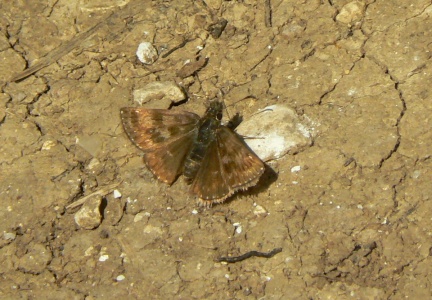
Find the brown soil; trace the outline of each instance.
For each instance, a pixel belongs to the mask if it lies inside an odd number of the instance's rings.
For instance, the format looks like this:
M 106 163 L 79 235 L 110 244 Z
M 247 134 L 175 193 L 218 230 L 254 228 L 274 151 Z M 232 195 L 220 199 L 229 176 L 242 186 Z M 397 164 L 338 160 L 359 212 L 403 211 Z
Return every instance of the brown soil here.
M 0 298 L 5 299 L 412 299 L 431 299 L 432 191 L 431 64 L 432 11 L 431 1 L 419 0 L 405 5 L 396 0 L 324 1 L 227 1 L 219 0 L 193 1 L 173 0 L 35 1 L 25 0 L 0 3 L 0 79 L 1 83 L 0 106 L 0 218 Z M 190 100 L 176 108 L 202 113 L 208 100 L 223 90 L 230 112 L 241 112 L 245 118 L 269 104 L 285 104 L 315 124 L 314 144 L 268 164 L 275 174 L 267 173 L 256 187 L 210 209 L 199 208 L 181 177 L 172 187 L 156 181 L 142 163 L 142 153 L 131 144 L 120 125 L 119 108 L 133 105 L 132 92 L 153 81 L 175 81 L 186 90 Z M 74 222 L 78 208 L 65 208 L 70 204 L 113 183 L 123 196 L 116 200 L 110 189 L 100 205 L 104 217 L 97 229 L 85 230 Z M 281 247 L 283 251 L 270 258 L 253 257 L 230 265 L 215 261 L 218 256 L 240 255 L 252 250 L 265 252 Z M 161 54 L 153 65 L 143 65 L 134 55 L 139 42 L 151 41 Z M 209 62 L 191 76 L 180 78 L 178 73 L 186 61 L 198 57 L 207 57 Z M 300 166 L 300 172 L 291 172 L 294 166 Z

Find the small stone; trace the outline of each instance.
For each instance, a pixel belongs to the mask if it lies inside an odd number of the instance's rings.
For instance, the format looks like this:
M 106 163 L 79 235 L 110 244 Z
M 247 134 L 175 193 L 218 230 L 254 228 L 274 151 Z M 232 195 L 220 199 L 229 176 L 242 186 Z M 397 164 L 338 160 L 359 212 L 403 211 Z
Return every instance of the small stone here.
M 235 231 L 238 235 L 239 234 L 242 232 L 242 228 L 241 223 L 237 222 L 232 224 L 235 228 Z
M 113 193 L 113 197 L 117 199 L 120 198 L 121 198 L 122 194 L 117 190 L 114 190 Z
M 273 105 L 265 108 L 240 124 L 237 129 L 237 133 L 246 137 L 245 141 L 252 150 L 264 161 L 280 158 L 288 152 L 297 152 L 312 144 L 312 136 L 313 130 L 309 126 L 309 120 L 300 120 L 299 116 L 290 108 L 280 105 Z
M 151 43 L 147 42 L 142 42 L 144 43 L 140 43 L 136 52 L 136 54 L 138 58 L 142 63 L 147 64 L 152 64 L 158 59 L 158 55 L 157 51 L 153 45 Z
M 16 233 L 12 232 L 4 232 L 3 237 L 6 240 L 12 241 L 15 240 L 16 236 Z
M 106 199 L 106 207 L 105 207 L 103 212 L 104 220 L 104 224 L 112 225 L 113 226 L 119 223 L 122 218 L 124 213 L 124 210 L 125 202 L 118 200 L 121 196 L 121 194 L 118 190 L 114 190 L 112 196 L 107 194 Z
M 301 170 L 301 166 L 295 166 L 291 168 L 291 172 L 294 173 L 299 172 Z
M 124 275 L 120 275 L 116 277 L 116 281 L 118 282 L 123 281 L 126 277 Z
M 336 16 L 336 20 L 339 22 L 347 24 L 351 24 L 360 20 L 363 16 L 365 9 L 365 4 L 362 2 L 357 1 L 353 1 L 349 3 L 348 3 L 342 7 L 339 14 Z
M 133 221 L 136 222 L 138 222 L 144 219 L 147 221 L 149 218 L 150 214 L 147 212 L 141 212 L 136 214 Z
M 100 166 L 101 165 L 98 159 L 94 158 L 92 158 L 88 164 L 87 167 L 87 169 L 92 170 Z
M 102 202 L 102 198 L 99 194 L 87 199 L 82 208 L 75 214 L 74 218 L 77 225 L 82 228 L 87 229 L 93 229 L 99 226 L 102 220 L 102 216 L 100 211 L 100 207 Z
M 99 261 L 102 262 L 104 262 L 108 260 L 109 259 L 109 255 L 107 254 L 103 254 L 105 255 L 101 255 L 99 258 Z
M 141 105 L 148 102 L 152 100 L 159 100 L 151 108 L 160 108 L 165 109 L 174 102 L 177 102 L 185 99 L 185 95 L 178 85 L 173 82 L 169 81 L 161 81 L 159 82 L 153 82 L 148 84 L 142 88 L 133 91 L 133 95 L 134 101 Z
M 261 215 L 266 215 L 268 214 L 266 209 L 260 205 L 256 205 L 256 206 L 253 212 L 255 216 L 256 215 L 258 216 Z
M 56 141 L 48 140 L 44 142 L 42 146 L 41 150 L 49 150 L 53 147 L 57 145 L 57 142 Z

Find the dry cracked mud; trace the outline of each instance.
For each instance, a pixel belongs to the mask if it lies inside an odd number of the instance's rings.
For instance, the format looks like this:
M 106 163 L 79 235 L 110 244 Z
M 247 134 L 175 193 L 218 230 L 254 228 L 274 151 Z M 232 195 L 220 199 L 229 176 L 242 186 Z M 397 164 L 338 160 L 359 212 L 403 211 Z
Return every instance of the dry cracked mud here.
M 1 2 L 0 39 L 0 220 L 0 299 L 374 299 L 431 299 L 432 207 L 431 137 L 432 1 L 358 0 L 185 1 L 181 0 L 41 1 L 22 0 Z M 313 144 L 267 164 L 274 172 L 268 172 L 256 187 L 210 209 L 199 208 L 181 177 L 172 187 L 156 181 L 142 163 L 142 153 L 131 144 L 120 125 L 119 108 L 134 105 L 133 92 L 155 81 L 173 81 L 187 92 L 188 100 L 175 103 L 174 108 L 202 113 L 208 100 L 224 91 L 224 101 L 232 113 L 240 112 L 245 119 L 266 105 L 284 104 L 315 124 Z M 216 257 L 240 255 L 252 250 L 265 252 L 281 247 L 283 251 L 270 258 L 253 257 L 233 264 L 217 262 Z M 152 65 L 143 65 L 134 53 L 141 42 L 152 42 L 160 56 Z M 170 105 L 170 100 L 155 99 L 147 106 Z M 81 200 L 88 214 L 77 213 L 81 206 L 73 204 Z M 92 222 L 78 223 L 74 220 L 84 215 Z M 186 62 L 197 62 L 192 67 L 182 68 Z

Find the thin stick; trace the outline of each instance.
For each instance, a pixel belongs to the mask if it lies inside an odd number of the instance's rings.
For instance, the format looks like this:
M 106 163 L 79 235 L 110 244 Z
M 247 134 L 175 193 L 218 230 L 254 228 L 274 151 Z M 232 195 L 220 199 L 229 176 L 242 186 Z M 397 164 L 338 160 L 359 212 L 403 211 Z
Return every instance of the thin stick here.
M 119 185 L 119 183 L 115 183 L 115 184 L 108 185 L 88 195 L 83 197 L 76 201 L 66 206 L 66 209 L 72 209 L 79 206 L 83 204 L 91 197 L 95 195 L 99 195 L 104 196 L 108 194 L 115 188 Z
M 241 261 L 254 256 L 259 257 L 271 258 L 272 257 L 278 253 L 282 252 L 282 248 L 276 248 L 269 252 L 250 251 L 244 254 L 239 256 L 227 257 L 220 257 L 215 260 L 218 262 L 222 262 L 233 263 Z

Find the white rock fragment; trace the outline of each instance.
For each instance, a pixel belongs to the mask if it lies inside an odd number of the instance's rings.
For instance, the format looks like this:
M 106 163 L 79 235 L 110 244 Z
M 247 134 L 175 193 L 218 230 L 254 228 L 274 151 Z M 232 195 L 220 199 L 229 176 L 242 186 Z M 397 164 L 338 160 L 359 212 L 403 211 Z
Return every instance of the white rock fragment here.
M 100 210 L 100 206 L 102 202 L 102 197 L 99 195 L 95 195 L 89 198 L 84 204 L 80 210 L 75 214 L 74 219 L 77 225 L 82 228 L 87 229 L 93 229 L 99 226 L 102 220 L 102 216 Z
M 237 129 L 237 133 L 246 137 L 245 141 L 252 150 L 264 161 L 280 158 L 288 152 L 296 152 L 307 146 L 311 146 L 313 129 L 309 128 L 309 122 L 302 122 L 293 109 L 280 105 L 273 105 L 265 108 L 240 124 Z
M 148 84 L 142 88 L 133 91 L 133 95 L 134 101 L 141 105 L 148 102 L 152 100 L 158 100 L 152 108 L 166 108 L 173 102 L 177 102 L 185 99 L 185 94 L 179 86 L 173 82 L 169 81 L 160 81 L 154 82 Z
M 99 258 L 99 261 L 102 262 L 104 262 L 108 260 L 109 259 L 109 255 L 107 254 L 103 254 L 105 255 L 101 255 Z
M 256 205 L 256 206 L 253 211 L 254 215 L 258 216 L 262 215 L 266 215 L 268 214 L 266 209 L 260 205 Z
M 236 227 L 236 230 L 235 230 L 237 234 L 240 234 L 242 231 L 242 226 L 240 226 Z
M 192 212 L 192 214 L 196 215 L 197 213 L 198 215 L 198 211 L 195 209 L 193 209 Z
M 239 234 L 242 232 L 242 227 L 240 223 L 238 222 L 231 224 L 235 227 L 235 231 L 238 235 Z
M 116 281 L 118 282 L 123 281 L 126 277 L 124 275 L 120 275 L 116 277 Z
M 157 51 L 153 45 L 151 43 L 147 42 L 143 42 L 141 43 L 140 43 L 136 52 L 136 54 L 139 60 L 144 64 L 152 64 L 158 59 L 158 55 Z
M 299 172 L 301 170 L 301 166 L 295 166 L 291 168 L 291 172 L 294 173 Z
M 113 197 L 117 199 L 120 198 L 121 198 L 122 195 L 116 188 L 113 192 Z

